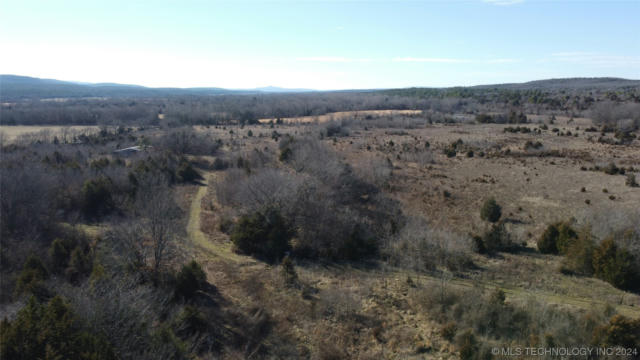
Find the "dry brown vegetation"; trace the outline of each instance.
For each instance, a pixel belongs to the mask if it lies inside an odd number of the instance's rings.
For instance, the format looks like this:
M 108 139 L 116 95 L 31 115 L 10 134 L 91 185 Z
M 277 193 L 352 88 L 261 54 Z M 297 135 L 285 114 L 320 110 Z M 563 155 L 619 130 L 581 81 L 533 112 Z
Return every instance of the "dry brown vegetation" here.
M 535 242 L 550 222 L 572 220 L 579 227 L 588 223 L 601 238 L 615 229 L 637 228 L 639 192 L 625 185 L 625 177 L 580 169 L 613 160 L 621 167 L 639 167 L 640 143 L 636 142 L 626 146 L 607 145 L 594 141 L 589 132 L 574 129 L 589 126 L 590 120 L 558 116 L 554 125 L 563 131 L 570 130 L 579 136 L 559 136 L 550 129 L 532 133 L 516 134 L 502 131 L 507 125 L 483 124 L 429 125 L 426 119 L 415 118 L 414 122 L 423 124 L 406 128 L 377 128 L 367 125 L 367 120 L 345 119 L 337 123 L 348 128 L 347 135 L 325 138 L 324 144 L 352 167 L 358 175 L 379 187 L 386 196 L 399 202 L 403 212 L 414 217 L 385 246 L 386 261 L 371 268 L 348 265 L 321 267 L 303 260 L 297 261 L 298 287 L 286 288 L 277 268 L 237 258 L 230 261 L 228 255 L 234 248 L 224 233 L 225 223 L 234 219 L 234 210 L 218 202 L 218 196 L 228 196 L 231 190 L 221 178 L 235 176 L 231 183 L 236 183 L 247 174 L 234 174 L 234 169 L 215 173 L 216 180 L 204 200 L 202 219 L 213 242 L 207 268 L 216 283 L 233 298 L 242 299 L 247 308 L 263 306 L 279 326 L 277 334 L 288 334 L 300 354 L 316 358 L 379 357 L 420 358 L 425 355 L 458 356 L 455 337 L 443 336 L 442 324 L 458 323 L 457 329 L 472 328 L 489 319 L 467 320 L 456 315 L 448 320 L 439 317 L 443 310 L 434 308 L 441 300 L 434 293 L 452 294 L 452 304 L 488 298 L 494 289 L 505 291 L 508 310 L 533 314 L 552 311 L 563 317 L 570 313 L 607 320 L 611 310 L 632 318 L 640 317 L 640 295 L 619 290 L 600 280 L 560 273 L 561 257 L 537 254 Z M 227 129 L 199 129 L 227 140 L 223 142 L 236 150 L 225 155 L 232 164 L 235 156 L 251 157 L 257 149 L 273 156 L 277 155 L 287 134 L 295 138 L 326 135 L 323 127 L 296 125 L 278 125 L 273 129 L 251 125 L 230 135 Z M 475 254 L 469 235 L 483 232 L 489 226 L 480 219 L 479 208 L 488 196 L 494 196 L 502 206 L 502 221 L 512 241 L 523 247 L 519 252 L 488 256 Z M 544 332 L 530 322 L 530 329 L 520 329 L 522 341 L 534 334 L 554 333 L 562 341 L 579 341 L 580 334 L 562 335 L 563 320 L 556 319 L 544 325 Z M 476 328 L 476 335 L 494 345 L 503 344 L 501 335 L 489 335 Z M 456 157 L 447 157 L 441 150 L 459 142 Z M 539 149 L 523 149 L 526 141 L 538 141 L 544 145 Z M 291 179 L 278 178 L 283 189 L 294 189 Z M 617 195 L 612 202 L 601 188 Z M 541 128 L 540 123 L 522 125 L 532 129 Z M 503 322 L 517 327 L 513 320 L 505 318 Z M 280 134 L 279 141 L 273 140 L 273 131 Z M 281 164 L 274 160 L 273 167 L 283 169 Z M 467 150 L 473 150 L 475 156 L 469 158 Z M 591 327 L 580 330 L 590 335 Z M 261 172 L 259 165 L 250 172 Z M 244 136 L 251 129 L 253 137 Z
M 359 359 L 488 358 L 490 347 L 512 345 L 545 346 L 624 345 L 638 337 L 615 337 L 617 331 L 640 328 L 640 296 L 636 289 L 618 289 L 606 276 L 594 277 L 576 270 L 584 258 L 540 253 L 537 242 L 550 224 L 565 223 L 592 241 L 597 250 L 567 246 L 606 267 L 608 252 L 624 249 L 625 269 L 640 269 L 640 188 L 629 185 L 628 176 L 640 170 L 640 140 L 633 136 L 636 127 L 622 135 L 587 117 L 526 114 L 527 123 L 475 123 L 476 113 L 431 110 L 406 110 L 342 112 L 313 117 L 295 117 L 249 125 L 231 124 L 190 127 L 103 128 L 93 133 L 55 140 L 46 132 L 3 144 L 2 174 L 2 313 L 10 322 L 2 326 L 8 340 L 1 350 L 10 355 L 18 326 L 24 326 L 29 301 L 48 304 L 53 295 L 63 296 L 78 320 L 73 329 L 102 335 L 117 334 L 107 344 L 117 358 L 222 359 L 268 358 Z M 139 144 L 143 150 L 124 159 L 112 153 L 114 149 Z M 482 205 L 493 197 L 501 211 L 481 216 Z M 454 108 L 460 103 L 447 100 L 437 106 Z

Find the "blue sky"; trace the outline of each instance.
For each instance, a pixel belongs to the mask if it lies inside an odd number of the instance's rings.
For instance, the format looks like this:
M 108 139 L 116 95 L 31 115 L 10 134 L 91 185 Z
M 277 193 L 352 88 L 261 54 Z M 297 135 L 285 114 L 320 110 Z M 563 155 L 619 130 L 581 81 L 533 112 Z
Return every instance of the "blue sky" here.
M 399 1 L 99 1 L 56 1 L 0 0 L 0 72 L 75 81 L 128 83 L 152 86 L 249 88 L 269 85 L 321 89 L 372 88 L 422 86 L 451 86 L 526 81 L 546 78 L 610 76 L 640 79 L 640 0 L 614 1 L 531 0 Z

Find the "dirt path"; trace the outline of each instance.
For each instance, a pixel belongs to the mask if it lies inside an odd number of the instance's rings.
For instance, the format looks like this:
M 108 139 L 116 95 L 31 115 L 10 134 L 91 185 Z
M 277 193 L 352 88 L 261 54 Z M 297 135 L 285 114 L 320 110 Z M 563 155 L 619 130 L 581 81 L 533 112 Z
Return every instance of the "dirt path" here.
M 199 188 L 191 203 L 189 211 L 189 220 L 187 226 L 187 234 L 192 242 L 197 245 L 206 248 L 207 244 L 207 240 L 205 234 L 201 230 L 201 218 L 200 220 L 202 206 L 201 205 L 202 200 L 207 192 L 210 174 L 204 174 L 204 179 L 201 186 Z
M 202 201 L 209 189 L 209 184 L 216 181 L 217 173 L 205 172 L 200 186 L 191 203 L 189 211 L 189 220 L 187 226 L 187 233 L 190 241 L 198 250 L 195 255 L 205 261 L 209 261 L 212 257 L 216 257 L 225 259 L 235 263 L 252 264 L 256 262 L 245 256 L 236 254 L 232 251 L 232 247 L 226 238 L 210 239 L 201 229 Z
M 487 290 L 500 289 L 505 292 L 507 298 L 519 302 L 525 302 L 529 299 L 534 299 L 547 304 L 561 305 L 587 310 L 591 309 L 597 306 L 604 307 L 607 305 L 612 305 L 618 313 L 631 318 L 640 318 L 640 307 L 618 304 L 613 304 L 595 299 L 583 297 L 559 294 L 554 293 L 550 291 L 538 290 L 532 290 L 486 281 L 477 281 L 454 277 L 446 280 L 446 287 L 461 289 L 465 288 L 468 289 L 479 286 Z M 344 272 L 357 272 L 362 275 L 371 276 L 376 276 L 380 278 L 401 283 L 406 281 L 408 275 L 423 285 L 428 284 L 434 288 L 442 286 L 442 279 L 437 276 L 406 270 L 394 268 L 385 271 L 373 269 L 364 270 L 345 266 L 334 266 L 334 268 Z

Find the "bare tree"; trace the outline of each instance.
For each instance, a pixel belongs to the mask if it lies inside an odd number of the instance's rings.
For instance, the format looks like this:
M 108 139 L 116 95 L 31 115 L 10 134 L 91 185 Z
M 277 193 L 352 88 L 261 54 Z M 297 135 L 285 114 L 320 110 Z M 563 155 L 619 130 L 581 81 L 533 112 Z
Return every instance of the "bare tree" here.
M 140 224 L 149 244 L 146 248 L 145 254 L 150 252 L 149 257 L 150 257 L 154 274 L 157 274 L 172 251 L 173 251 L 179 227 L 178 220 L 180 215 L 180 211 L 173 198 L 173 193 L 164 178 L 150 175 L 142 178 L 139 183 L 136 196 L 136 212 L 140 219 Z

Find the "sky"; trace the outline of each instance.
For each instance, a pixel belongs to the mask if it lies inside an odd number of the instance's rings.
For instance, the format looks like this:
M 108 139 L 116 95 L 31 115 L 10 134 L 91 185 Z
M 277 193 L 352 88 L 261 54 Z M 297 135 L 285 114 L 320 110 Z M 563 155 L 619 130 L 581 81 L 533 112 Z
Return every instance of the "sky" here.
M 110 82 L 159 87 L 219 87 L 239 89 L 272 86 L 326 90 L 343 89 L 462 86 L 526 81 L 550 78 L 607 76 L 640 79 L 640 0 L 613 1 L 529 0 L 331 1 L 209 1 L 199 0 L 163 1 L 60 1 L 0 0 L 0 73 L 88 82 Z

